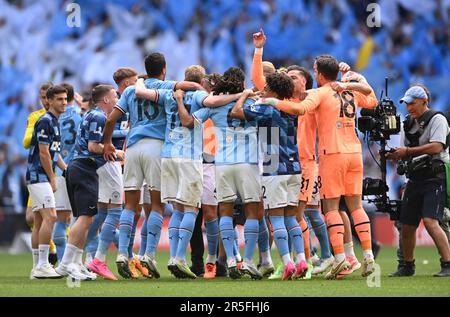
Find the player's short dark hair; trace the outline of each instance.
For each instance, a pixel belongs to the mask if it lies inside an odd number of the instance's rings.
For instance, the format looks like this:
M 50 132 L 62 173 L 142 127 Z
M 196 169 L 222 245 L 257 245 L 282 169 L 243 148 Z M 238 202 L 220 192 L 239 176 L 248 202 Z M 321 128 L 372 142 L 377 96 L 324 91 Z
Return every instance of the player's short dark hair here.
M 316 57 L 315 61 L 318 73 L 322 74 L 327 80 L 330 80 L 335 81 L 337 78 L 339 71 L 339 64 L 337 60 L 333 57 L 330 55 L 320 55 Z
M 288 99 L 292 97 L 294 90 L 294 84 L 291 78 L 284 73 L 276 71 L 278 72 L 267 75 L 266 80 L 269 89 L 277 94 L 279 99 Z
M 58 94 L 65 93 L 67 94 L 68 93 L 66 88 L 61 85 L 54 85 L 47 89 L 46 93 L 46 97 L 49 99 L 53 99 L 54 96 Z
M 160 53 L 155 52 L 148 55 L 145 59 L 145 68 L 148 76 L 150 77 L 154 77 L 158 76 L 162 74 L 163 70 L 166 66 L 166 63 L 164 55 Z
M 74 99 L 74 88 L 71 84 L 67 83 L 63 83 L 59 85 L 63 87 L 67 90 L 67 102 L 69 103 L 73 101 Z
M 53 86 L 53 83 L 49 82 L 43 82 L 45 83 L 41 84 L 40 89 L 40 91 L 46 91 L 51 87 Z
M 131 77 L 136 76 L 138 75 L 137 71 L 132 68 L 128 67 L 124 67 L 118 69 L 114 72 L 113 77 L 114 82 L 118 85 L 124 80 Z
M 214 87 L 214 94 L 226 93 L 233 94 L 242 92 L 244 89 L 245 75 L 242 69 L 238 67 L 232 67 L 227 70 L 224 73 L 217 81 Z
M 311 74 L 306 68 L 296 65 L 292 65 L 287 68 L 287 72 L 294 71 L 298 71 L 305 79 L 306 80 L 305 89 L 308 90 L 313 88 L 313 78 Z
M 92 89 L 91 96 L 91 105 L 94 105 L 108 93 L 112 90 L 114 90 L 114 87 L 110 85 L 97 85 Z

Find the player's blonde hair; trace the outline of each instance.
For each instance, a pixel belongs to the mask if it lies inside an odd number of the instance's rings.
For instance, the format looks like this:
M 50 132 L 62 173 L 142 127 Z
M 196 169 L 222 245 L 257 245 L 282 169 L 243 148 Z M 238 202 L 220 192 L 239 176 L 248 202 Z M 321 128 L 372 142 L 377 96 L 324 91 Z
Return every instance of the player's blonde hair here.
M 271 62 L 267 61 L 263 61 L 262 64 L 263 68 L 263 72 L 264 76 L 266 76 L 270 74 L 275 72 L 276 70 L 275 66 Z
M 203 66 L 199 65 L 191 65 L 193 66 L 189 66 L 185 71 L 185 81 L 188 81 L 195 82 L 200 84 L 203 78 L 205 77 L 206 73 L 205 69 Z

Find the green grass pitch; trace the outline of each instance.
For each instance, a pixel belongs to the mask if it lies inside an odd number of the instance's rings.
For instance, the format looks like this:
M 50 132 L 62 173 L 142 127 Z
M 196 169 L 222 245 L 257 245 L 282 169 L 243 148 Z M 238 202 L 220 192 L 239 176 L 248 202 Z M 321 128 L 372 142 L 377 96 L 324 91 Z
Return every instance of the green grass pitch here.
M 369 287 L 366 279 L 361 277 L 359 270 L 343 280 L 326 281 L 323 276 L 315 277 L 310 280 L 284 281 L 277 281 L 269 280 L 255 281 L 245 278 L 238 280 L 233 280 L 226 278 L 219 278 L 212 280 L 205 280 L 201 278 L 194 280 L 178 280 L 172 277 L 166 268 L 168 257 L 168 252 L 158 252 L 157 259 L 162 276 L 159 280 L 141 278 L 137 280 L 108 281 L 100 279 L 93 282 L 82 282 L 80 287 L 69 288 L 66 279 L 54 280 L 29 280 L 31 260 L 31 254 L 13 256 L 5 254 L 0 254 L 0 296 L 72 296 L 76 297 L 85 296 L 157 296 L 168 297 L 172 296 L 187 297 L 220 296 L 225 297 L 253 296 L 272 297 L 283 296 L 292 297 L 314 296 L 312 297 L 328 296 L 450 296 L 450 278 L 436 278 L 431 275 L 440 270 L 436 248 L 416 248 L 416 276 L 404 278 L 391 278 L 387 275 L 396 269 L 395 249 L 386 247 L 381 249 L 377 262 L 381 268 L 381 276 L 379 280 L 379 287 Z M 111 270 L 117 274 L 114 262 L 115 252 L 108 257 Z M 277 253 L 273 252 L 273 258 L 278 260 Z

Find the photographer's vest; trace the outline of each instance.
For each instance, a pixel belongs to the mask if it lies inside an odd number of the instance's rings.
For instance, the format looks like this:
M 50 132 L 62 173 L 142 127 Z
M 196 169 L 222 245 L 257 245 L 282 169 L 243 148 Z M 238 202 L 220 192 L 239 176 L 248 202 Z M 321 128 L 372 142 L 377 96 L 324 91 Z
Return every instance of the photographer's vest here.
M 449 119 L 444 113 L 430 109 L 423 114 L 417 121 L 419 125 L 419 129 L 413 134 L 408 132 L 412 129 L 414 124 L 414 120 L 409 114 L 403 122 L 404 130 L 405 134 L 405 138 L 409 143 L 408 145 L 411 147 L 415 147 L 419 146 L 419 140 L 421 136 L 424 132 L 431 119 L 436 115 L 439 114 L 443 115 L 446 118 L 449 125 Z M 448 134 L 446 140 L 445 149 L 450 145 L 450 134 Z
M 448 117 L 444 113 L 430 109 L 423 114 L 417 121 L 419 126 L 418 130 L 414 133 L 410 133 L 410 131 L 414 125 L 414 120 L 409 114 L 403 122 L 405 137 L 410 147 L 416 147 L 420 145 L 419 140 L 431 120 L 435 115 L 440 114 L 444 116 L 448 121 Z M 431 160 L 430 156 L 430 161 L 427 166 L 427 167 L 408 176 L 411 180 L 424 180 L 436 178 L 442 178 L 444 173 L 444 163 L 440 160 Z M 446 143 L 444 149 L 448 148 L 450 143 L 450 134 L 448 134 L 446 139 Z M 450 179 L 448 176 L 447 179 Z

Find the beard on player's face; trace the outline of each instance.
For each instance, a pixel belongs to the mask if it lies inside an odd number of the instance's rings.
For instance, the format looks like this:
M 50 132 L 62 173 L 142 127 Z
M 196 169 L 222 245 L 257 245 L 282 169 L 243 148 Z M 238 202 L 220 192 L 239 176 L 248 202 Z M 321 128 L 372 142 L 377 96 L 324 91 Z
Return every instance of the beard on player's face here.
M 322 86 L 320 82 L 320 75 L 318 71 L 317 70 L 317 66 L 318 65 L 314 64 L 314 79 L 316 80 L 317 86 L 318 87 Z

